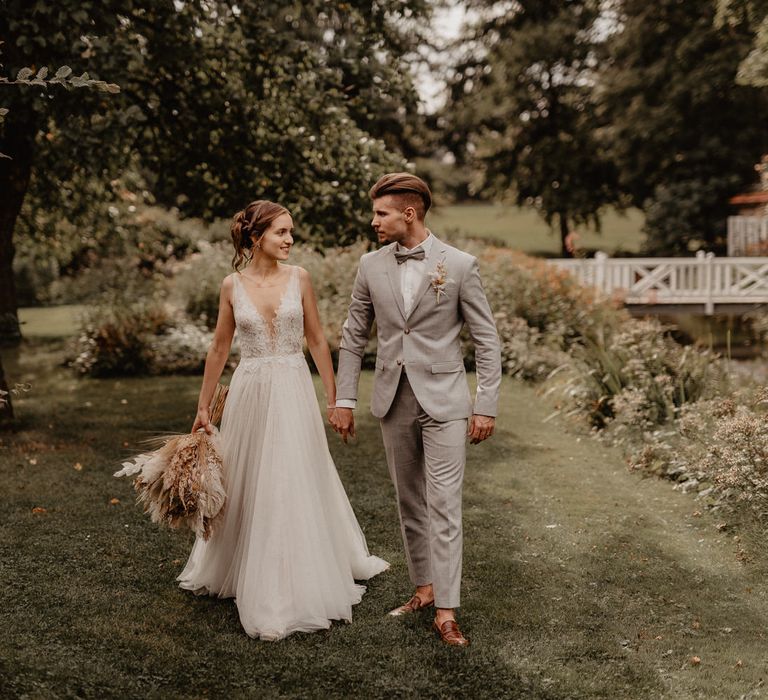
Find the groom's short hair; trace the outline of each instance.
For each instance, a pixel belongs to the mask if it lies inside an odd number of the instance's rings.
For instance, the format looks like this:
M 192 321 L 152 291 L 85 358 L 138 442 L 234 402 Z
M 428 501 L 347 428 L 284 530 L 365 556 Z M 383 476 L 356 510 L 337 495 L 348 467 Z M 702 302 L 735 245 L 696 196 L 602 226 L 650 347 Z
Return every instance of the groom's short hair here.
M 369 195 L 372 200 L 389 195 L 402 197 L 407 206 L 412 206 L 415 210 L 419 219 L 423 220 L 432 203 L 432 195 L 429 187 L 426 182 L 417 176 L 404 172 L 397 172 L 384 175 L 370 188 Z

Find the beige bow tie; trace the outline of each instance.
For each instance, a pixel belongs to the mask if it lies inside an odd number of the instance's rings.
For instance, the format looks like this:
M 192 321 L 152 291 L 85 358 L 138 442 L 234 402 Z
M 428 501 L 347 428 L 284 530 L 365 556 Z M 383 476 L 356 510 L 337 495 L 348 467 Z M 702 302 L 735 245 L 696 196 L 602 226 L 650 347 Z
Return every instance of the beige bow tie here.
M 395 251 L 394 255 L 398 264 L 399 265 L 410 259 L 415 260 L 421 260 L 425 259 L 425 252 L 423 248 L 419 247 L 406 251 Z

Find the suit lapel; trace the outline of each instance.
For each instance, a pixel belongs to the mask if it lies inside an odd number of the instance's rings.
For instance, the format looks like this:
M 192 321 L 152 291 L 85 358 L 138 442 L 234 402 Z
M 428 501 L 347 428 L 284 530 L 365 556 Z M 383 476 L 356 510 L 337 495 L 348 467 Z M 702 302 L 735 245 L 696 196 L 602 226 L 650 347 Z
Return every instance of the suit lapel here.
M 385 258 L 386 271 L 391 287 L 393 296 L 400 312 L 404 319 L 406 318 L 404 308 L 404 302 L 401 289 L 400 274 L 394 252 L 395 246 L 393 245 Z
M 435 272 L 437 264 L 443 259 L 447 249 L 444 243 L 434 236 L 428 258 L 424 276 L 419 285 L 414 296 L 410 311 L 406 320 L 412 316 L 430 286 L 431 280 L 431 275 Z

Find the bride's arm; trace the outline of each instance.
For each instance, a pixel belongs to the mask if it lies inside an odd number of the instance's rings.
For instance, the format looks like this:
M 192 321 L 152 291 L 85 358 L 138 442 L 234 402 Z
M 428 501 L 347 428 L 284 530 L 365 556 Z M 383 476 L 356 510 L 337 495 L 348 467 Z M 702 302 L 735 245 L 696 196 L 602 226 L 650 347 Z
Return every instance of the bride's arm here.
M 192 429 L 192 433 L 202 427 L 209 433 L 213 432 L 209 417 L 209 407 L 217 384 L 228 358 L 235 329 L 235 323 L 232 302 L 233 279 L 228 275 L 222 283 L 220 294 L 218 317 L 213 339 L 206 356 L 203 381 L 198 401 L 197 414 Z
M 336 400 L 336 390 L 333 366 L 329 348 L 322 326 L 317 305 L 316 297 L 312 286 L 309 273 L 300 267 L 300 276 L 304 317 L 304 333 L 310 353 L 317 368 L 326 393 L 326 401 L 329 417 Z

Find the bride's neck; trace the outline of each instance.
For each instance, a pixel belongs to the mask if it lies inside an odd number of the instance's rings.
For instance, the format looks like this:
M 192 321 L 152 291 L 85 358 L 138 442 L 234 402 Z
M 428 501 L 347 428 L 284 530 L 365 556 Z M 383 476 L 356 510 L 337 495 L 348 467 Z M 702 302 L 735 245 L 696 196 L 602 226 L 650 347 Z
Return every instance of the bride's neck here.
M 268 278 L 279 273 L 279 261 L 273 258 L 270 258 L 262 253 L 257 253 L 250 262 L 245 269 L 250 275 L 262 278 Z

